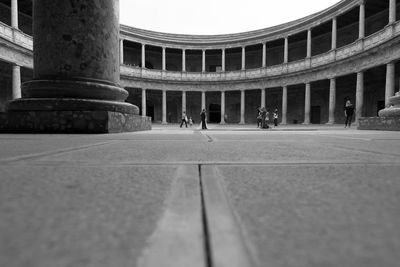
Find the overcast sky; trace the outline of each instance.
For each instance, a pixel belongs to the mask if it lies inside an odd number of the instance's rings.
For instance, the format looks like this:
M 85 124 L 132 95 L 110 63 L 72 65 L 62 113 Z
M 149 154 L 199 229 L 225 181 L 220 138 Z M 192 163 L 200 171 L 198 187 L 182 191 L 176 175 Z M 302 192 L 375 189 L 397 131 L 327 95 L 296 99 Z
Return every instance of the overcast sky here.
M 169 33 L 194 34 L 222 34 L 235 33 L 259 29 L 268 27 L 291 21 L 317 12 L 329 7 L 340 1 L 338 0 L 120 0 L 120 20 L 121 24 L 143 29 Z

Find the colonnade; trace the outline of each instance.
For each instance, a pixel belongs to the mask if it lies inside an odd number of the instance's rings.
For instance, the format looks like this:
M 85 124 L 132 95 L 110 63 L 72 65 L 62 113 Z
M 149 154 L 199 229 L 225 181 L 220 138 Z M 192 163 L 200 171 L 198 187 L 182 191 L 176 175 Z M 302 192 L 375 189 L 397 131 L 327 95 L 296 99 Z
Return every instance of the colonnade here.
M 366 22 L 365 13 L 365 0 L 360 0 L 359 5 L 359 21 L 358 38 L 362 40 L 365 36 L 365 26 Z M 337 49 L 337 17 L 333 17 L 331 21 L 332 26 L 331 35 L 331 50 Z M 389 2 L 389 11 L 388 26 L 396 21 L 396 0 L 385 0 Z M 306 30 L 307 32 L 306 58 L 310 58 L 312 55 L 312 26 Z M 284 39 L 283 64 L 289 63 L 289 37 L 293 35 L 287 35 L 283 37 Z M 262 42 L 262 54 L 261 67 L 265 68 L 267 65 L 267 42 Z M 241 45 L 241 70 L 246 70 L 246 45 Z M 207 49 L 199 48 L 201 51 L 201 71 L 206 73 L 206 53 Z M 219 48 L 221 51 L 221 71 L 226 71 L 226 48 Z M 146 43 L 141 43 L 141 64 L 142 68 L 145 68 L 146 56 Z M 161 63 L 163 71 L 166 71 L 167 62 L 166 61 L 166 46 L 162 46 L 162 56 Z M 186 52 L 187 48 L 181 48 L 182 54 L 182 64 L 181 68 L 183 72 L 186 72 Z M 125 62 L 124 61 L 123 53 L 124 39 L 120 39 L 121 63 Z M 217 48 L 210 48 L 213 50 L 217 50 Z
M 357 78 L 356 84 L 355 115 L 355 120 L 363 116 L 364 100 L 364 71 L 356 72 Z M 388 99 L 395 94 L 395 62 L 391 62 L 386 65 L 385 106 L 389 104 Z M 336 103 L 336 81 L 337 77 L 329 77 L 329 103 L 328 112 L 329 112 L 327 124 L 334 124 L 336 121 L 335 115 Z M 304 116 L 303 124 L 310 124 L 311 96 L 311 82 L 304 83 L 305 90 L 304 97 Z M 282 88 L 282 97 L 281 124 L 287 124 L 288 102 L 288 85 L 284 85 Z M 246 90 L 240 90 L 240 120 L 239 124 L 245 124 L 245 94 Z M 162 123 L 167 123 L 166 117 L 167 111 L 167 90 L 162 90 Z M 220 105 L 221 109 L 221 124 L 225 124 L 226 106 L 225 100 L 227 91 L 220 91 L 221 95 L 221 101 Z M 261 97 L 259 107 L 266 107 L 266 93 L 269 88 L 261 88 L 260 91 Z M 146 93 L 147 89 L 142 89 L 142 116 L 146 116 Z M 209 91 L 201 91 L 201 109 L 206 109 L 206 93 Z M 186 99 L 187 91 L 182 91 L 182 112 L 186 110 L 187 103 Z

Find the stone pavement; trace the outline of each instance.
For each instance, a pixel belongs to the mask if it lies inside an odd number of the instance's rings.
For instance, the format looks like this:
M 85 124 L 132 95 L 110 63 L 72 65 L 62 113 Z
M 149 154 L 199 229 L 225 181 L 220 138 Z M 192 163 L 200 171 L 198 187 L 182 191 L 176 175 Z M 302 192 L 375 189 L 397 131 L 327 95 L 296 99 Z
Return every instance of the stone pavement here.
M 322 266 L 388 266 L 398 266 L 400 259 L 400 132 L 360 131 L 334 126 L 287 126 L 269 130 L 258 130 L 252 125 L 210 125 L 210 130 L 181 129 L 176 125 L 153 125 L 153 131 L 105 135 L 0 135 L 0 266 L 14 267 L 79 266 L 241 266 L 303 267 Z

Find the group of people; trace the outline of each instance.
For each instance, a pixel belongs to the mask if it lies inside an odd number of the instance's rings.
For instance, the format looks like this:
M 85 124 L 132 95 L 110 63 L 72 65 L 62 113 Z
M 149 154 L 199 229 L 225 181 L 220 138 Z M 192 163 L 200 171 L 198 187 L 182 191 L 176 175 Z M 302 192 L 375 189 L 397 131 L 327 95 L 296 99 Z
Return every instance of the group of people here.
M 257 127 L 263 129 L 268 129 L 270 120 L 270 114 L 269 110 L 264 107 L 257 108 L 257 112 L 258 110 L 257 119 Z M 354 107 L 350 100 L 347 100 L 345 104 L 344 111 L 345 119 L 346 117 L 345 124 L 345 128 L 349 127 L 350 128 L 354 111 Z M 191 116 L 188 118 L 185 111 L 182 114 L 181 124 L 179 125 L 181 129 L 184 123 L 187 129 L 189 123 L 190 128 L 194 125 L 194 121 Z M 207 129 L 206 120 L 206 112 L 204 108 L 200 113 L 201 125 L 203 130 Z M 276 128 L 278 125 L 278 109 L 275 109 L 272 114 L 273 124 Z
M 188 128 L 188 124 L 189 122 L 189 126 L 192 127 L 194 123 L 194 120 L 190 116 L 189 119 L 185 111 L 183 111 L 181 121 L 180 127 L 181 129 L 184 123 L 187 129 Z M 206 120 L 206 112 L 204 108 L 200 114 L 201 122 L 202 129 L 207 129 Z
M 269 110 L 264 107 L 261 107 L 257 108 L 258 113 L 257 116 L 257 127 L 262 129 L 266 129 L 269 128 L 270 117 L 270 113 Z M 278 125 L 278 109 L 275 109 L 272 115 L 273 121 L 274 126 L 277 127 Z

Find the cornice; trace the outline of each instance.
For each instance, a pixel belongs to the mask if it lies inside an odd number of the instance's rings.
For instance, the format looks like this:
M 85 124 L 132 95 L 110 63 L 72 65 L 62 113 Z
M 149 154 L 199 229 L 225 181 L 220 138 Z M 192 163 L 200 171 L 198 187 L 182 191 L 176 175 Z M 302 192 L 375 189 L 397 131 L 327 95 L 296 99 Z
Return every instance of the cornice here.
M 147 30 L 121 25 L 121 34 L 124 38 L 147 42 L 161 46 L 168 46 L 172 48 L 188 46 L 205 47 L 205 48 L 219 46 L 228 46 L 238 44 L 271 41 L 298 33 L 310 29 L 328 21 L 342 14 L 359 5 L 359 0 L 343 0 L 326 9 L 311 15 L 286 23 L 262 29 L 239 33 L 216 35 L 196 35 L 176 34 L 159 32 Z

